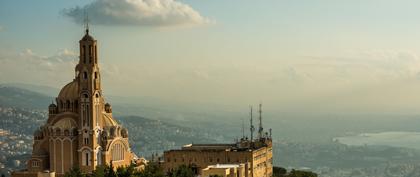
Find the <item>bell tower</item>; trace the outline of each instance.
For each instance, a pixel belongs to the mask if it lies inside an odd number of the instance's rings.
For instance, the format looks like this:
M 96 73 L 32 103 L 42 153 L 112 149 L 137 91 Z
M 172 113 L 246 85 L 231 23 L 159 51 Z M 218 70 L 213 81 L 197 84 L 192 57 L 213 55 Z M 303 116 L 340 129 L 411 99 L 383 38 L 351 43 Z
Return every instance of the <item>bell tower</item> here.
M 100 152 L 102 149 L 100 142 L 100 135 L 103 129 L 102 128 L 101 118 L 104 107 L 104 100 L 102 96 L 101 81 L 101 77 L 98 63 L 97 48 L 97 42 L 93 37 L 89 35 L 89 29 L 87 24 L 84 37 L 79 41 L 80 53 L 79 62 L 76 68 L 76 80 L 78 81 L 79 89 L 80 113 L 79 130 L 79 161 L 81 165 L 81 169 L 85 171 L 90 171 L 94 170 L 96 166 L 102 164 L 102 157 Z
M 91 173 L 98 166 L 112 163 L 114 168 L 130 165 L 136 156 L 130 149 L 128 137 L 128 130 L 118 123 L 114 118 L 112 114 L 112 108 L 110 104 L 105 102 L 102 91 L 100 70 L 98 58 L 97 42 L 89 33 L 89 28 L 87 23 L 86 23 L 84 36 L 79 41 L 79 61 L 75 68 L 75 74 L 74 79 L 63 87 L 56 98 L 56 104 L 52 103 L 49 107 L 49 116 L 45 124 L 41 126 L 35 131 L 32 155 L 27 162 L 28 169 L 24 171 L 13 172 L 12 177 L 37 177 L 41 173 L 57 174 L 59 176 L 64 176 L 72 167 L 79 167 L 83 173 Z

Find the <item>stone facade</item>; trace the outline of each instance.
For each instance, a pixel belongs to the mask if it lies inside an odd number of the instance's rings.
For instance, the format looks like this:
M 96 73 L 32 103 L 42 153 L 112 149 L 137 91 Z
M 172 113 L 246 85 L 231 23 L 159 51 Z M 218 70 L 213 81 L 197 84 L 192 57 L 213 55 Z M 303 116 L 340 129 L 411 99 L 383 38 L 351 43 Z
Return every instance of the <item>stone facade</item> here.
M 249 177 L 250 175 L 250 168 L 248 167 L 249 163 L 245 164 L 241 163 L 243 164 L 223 164 L 211 165 L 206 168 L 205 167 L 202 171 L 201 177 L 208 177 L 218 175 L 216 176 L 227 177 Z
M 128 131 L 114 120 L 112 113 L 112 108 L 110 104 L 106 103 L 102 93 L 101 76 L 98 61 L 97 41 L 89 34 L 88 28 L 83 38 L 79 41 L 80 51 L 79 61 L 75 69 L 75 78 L 69 83 L 62 88 L 56 100 L 56 104 L 52 103 L 49 107 L 49 116 L 47 122 L 34 133 L 34 140 L 32 156 L 28 161 L 27 170 L 22 172 L 14 172 L 11 176 L 37 176 L 39 172 L 49 171 L 61 176 L 71 168 L 78 166 L 83 172 L 88 173 L 92 171 L 99 165 L 112 163 L 114 167 L 130 165 L 135 155 L 130 151 L 130 147 L 128 141 Z
M 231 164 L 233 163 L 238 164 L 242 163 L 245 164 L 249 164 L 250 177 L 271 177 L 273 164 L 272 157 L 273 157 L 271 137 L 263 137 L 252 142 L 244 139 L 235 144 L 192 144 L 183 146 L 182 149 L 166 151 L 164 153 L 164 160 L 163 164 L 165 172 L 169 172 L 175 169 L 181 165 L 187 165 L 192 166 L 196 174 L 203 174 L 202 170 L 212 165 L 223 164 Z

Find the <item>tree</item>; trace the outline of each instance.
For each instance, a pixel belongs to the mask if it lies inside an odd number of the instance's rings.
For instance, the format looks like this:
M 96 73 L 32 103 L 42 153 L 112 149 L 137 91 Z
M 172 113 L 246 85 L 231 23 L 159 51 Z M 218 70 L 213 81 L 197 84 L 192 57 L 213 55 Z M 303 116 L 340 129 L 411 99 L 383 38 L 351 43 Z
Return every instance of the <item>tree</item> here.
M 137 171 L 135 176 L 144 177 L 165 177 L 165 174 L 160 164 L 154 162 L 150 162 L 146 167 L 145 165 L 145 169 L 141 171 Z
M 222 177 L 224 176 L 218 175 L 209 175 L 209 177 Z
M 116 173 L 115 173 L 112 161 L 111 160 L 109 167 L 107 164 L 105 167 L 104 172 L 104 176 L 107 177 L 117 177 Z
M 72 168 L 67 172 L 66 172 L 64 176 L 67 177 L 84 177 L 87 175 L 84 175 L 81 171 L 79 167 L 76 166 Z
M 191 167 L 190 166 L 182 165 L 180 166 L 169 175 L 171 177 L 193 177 L 195 176 L 193 171 Z
M 93 171 L 91 176 L 94 177 L 105 177 L 105 172 L 106 166 L 102 165 L 99 166 L 98 165 L 94 171 Z
M 276 177 L 282 177 L 286 175 L 287 171 L 285 168 L 281 167 L 273 167 L 273 176 Z
M 134 176 L 135 168 L 134 170 L 134 165 L 129 165 L 131 166 L 123 167 L 118 167 L 116 173 L 117 176 L 120 177 L 129 177 Z
M 319 176 L 315 173 L 306 171 L 301 171 L 295 170 L 293 169 L 287 177 L 316 177 Z

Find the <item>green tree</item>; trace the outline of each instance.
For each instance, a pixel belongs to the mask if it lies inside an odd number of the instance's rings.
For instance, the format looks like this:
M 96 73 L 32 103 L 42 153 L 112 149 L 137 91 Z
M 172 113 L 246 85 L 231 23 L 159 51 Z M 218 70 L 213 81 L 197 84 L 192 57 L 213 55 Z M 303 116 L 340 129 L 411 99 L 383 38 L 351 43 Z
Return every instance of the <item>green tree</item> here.
M 109 166 L 107 165 L 105 166 L 104 171 L 104 176 L 107 177 L 117 177 L 116 173 L 115 173 L 112 161 L 111 161 Z
M 141 177 L 165 177 L 165 174 L 160 164 L 152 162 L 150 162 L 146 167 L 145 165 L 145 169 L 141 171 L 136 171 L 134 172 L 134 176 Z
M 287 171 L 285 168 L 281 167 L 273 167 L 273 177 L 284 177 L 286 175 Z
M 67 177 L 84 177 L 87 175 L 84 175 L 81 171 L 79 167 L 76 166 L 72 168 L 67 172 L 66 172 L 64 176 Z
M 224 176 L 218 175 L 209 175 L 209 177 L 222 177 Z
M 190 166 L 182 165 L 180 166 L 174 171 L 169 175 L 172 177 L 194 177 L 194 173 L 191 167 Z
M 292 170 L 289 175 L 286 176 L 289 177 L 316 177 L 319 176 L 315 173 L 306 171 Z
M 105 172 L 106 166 L 102 165 L 99 166 L 98 165 L 94 171 L 93 171 L 91 176 L 94 177 L 105 177 Z
M 131 166 L 123 167 L 118 167 L 116 173 L 117 176 L 120 177 L 130 177 L 134 176 L 135 172 L 134 165 L 129 165 Z

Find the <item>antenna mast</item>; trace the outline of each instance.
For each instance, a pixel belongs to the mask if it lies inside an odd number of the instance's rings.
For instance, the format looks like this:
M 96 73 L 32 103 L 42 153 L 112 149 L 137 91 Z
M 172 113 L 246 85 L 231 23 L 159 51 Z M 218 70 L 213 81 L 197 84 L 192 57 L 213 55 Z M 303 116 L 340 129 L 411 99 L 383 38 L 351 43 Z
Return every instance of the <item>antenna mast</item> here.
M 87 35 L 89 32 L 89 19 L 87 11 L 86 13 L 86 8 L 84 12 L 85 18 L 84 20 L 85 24 L 84 25 L 86 33 Z
M 254 126 L 253 125 L 253 109 L 251 105 L 250 107 L 250 131 L 251 135 L 250 138 L 252 143 L 253 139 L 253 133 L 255 130 Z
M 259 107 L 259 128 L 258 132 L 259 138 L 262 138 L 263 137 L 263 133 L 262 118 L 262 105 L 260 102 Z
M 245 139 L 245 131 L 244 128 L 245 130 L 244 120 L 242 117 L 242 139 Z

